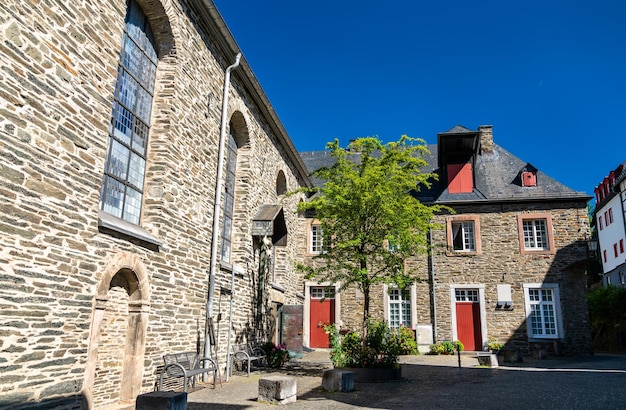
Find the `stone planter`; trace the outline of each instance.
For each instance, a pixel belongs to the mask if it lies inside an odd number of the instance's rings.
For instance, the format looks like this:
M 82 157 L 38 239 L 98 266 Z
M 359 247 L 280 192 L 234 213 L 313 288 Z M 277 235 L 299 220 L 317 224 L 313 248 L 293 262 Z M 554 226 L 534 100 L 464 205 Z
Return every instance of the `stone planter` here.
M 371 383 L 392 381 L 396 381 L 402 379 L 402 367 L 400 366 L 397 368 L 348 368 L 350 367 L 335 368 L 338 370 L 345 370 L 354 373 L 354 383 Z

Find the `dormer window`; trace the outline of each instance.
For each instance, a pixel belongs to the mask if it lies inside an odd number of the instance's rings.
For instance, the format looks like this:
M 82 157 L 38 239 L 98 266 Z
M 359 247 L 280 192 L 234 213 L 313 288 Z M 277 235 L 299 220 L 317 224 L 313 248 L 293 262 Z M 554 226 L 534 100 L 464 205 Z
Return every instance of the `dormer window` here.
M 447 166 L 448 180 L 448 189 L 450 194 L 463 193 L 469 193 L 473 192 L 473 186 L 472 163 L 466 163 L 464 164 L 450 164 Z
M 527 187 L 533 187 L 537 186 L 537 180 L 536 175 L 534 172 L 530 171 L 525 171 L 520 174 L 522 175 L 521 176 L 522 186 Z

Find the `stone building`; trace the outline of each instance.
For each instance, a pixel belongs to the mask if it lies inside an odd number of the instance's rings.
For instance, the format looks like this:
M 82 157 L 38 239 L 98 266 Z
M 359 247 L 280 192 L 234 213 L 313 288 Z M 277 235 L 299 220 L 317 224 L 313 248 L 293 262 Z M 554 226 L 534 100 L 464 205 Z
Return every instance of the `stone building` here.
M 0 93 L 0 407 L 95 408 L 132 404 L 138 394 L 153 390 L 163 353 L 200 350 L 216 358 L 224 376 L 227 344 L 277 339 L 280 307 L 303 304 L 302 279 L 293 267 L 306 221 L 295 212 L 300 195 L 286 196 L 286 192 L 311 184 L 299 155 L 245 59 L 211 0 L 114 0 L 105 2 L 29 1 L 7 0 L 0 7 L 1 54 Z
M 529 354 L 539 351 L 555 354 L 578 354 L 591 352 L 591 343 L 586 296 L 586 239 L 590 233 L 586 205 L 590 197 L 570 189 L 493 142 L 492 126 L 482 126 L 476 131 L 458 126 L 438 135 L 438 143 L 430 145 L 429 167 L 424 172 L 436 172 L 439 178 L 430 189 L 422 188 L 416 195 L 423 204 L 444 204 L 454 209 L 455 214 L 439 214 L 436 221 L 442 228 L 431 232 L 432 256 L 407 260 L 407 268 L 419 270 L 419 281 L 405 290 L 380 285 L 374 294 L 370 308 L 374 317 L 388 321 L 392 326 L 407 325 L 414 329 L 422 352 L 434 341 L 461 340 L 467 350 L 483 350 L 489 338 L 505 343 L 507 348 Z M 304 312 L 305 344 L 320 346 L 326 342 L 317 323 L 329 319 L 349 328 L 358 327 L 362 317 L 362 295 L 355 287 L 333 295 L 320 302 L 324 287 L 334 284 L 307 282 Z M 310 170 L 330 164 L 327 152 L 300 153 Z M 321 235 L 313 218 L 308 218 L 308 257 L 318 252 L 315 239 Z

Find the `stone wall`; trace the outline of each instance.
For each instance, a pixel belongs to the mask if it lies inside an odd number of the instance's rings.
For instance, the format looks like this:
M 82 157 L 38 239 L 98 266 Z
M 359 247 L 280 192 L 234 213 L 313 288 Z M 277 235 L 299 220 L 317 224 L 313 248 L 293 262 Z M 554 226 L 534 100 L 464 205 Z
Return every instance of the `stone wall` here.
M 67 398 L 66 407 L 99 406 L 130 400 L 138 393 L 153 390 L 163 353 L 196 350 L 198 335 L 204 339 L 222 92 L 225 68 L 232 63 L 224 52 L 224 41 L 203 28 L 214 24 L 196 1 L 139 0 L 150 20 L 160 49 L 140 228 L 163 243 L 156 251 L 130 239 L 102 232 L 98 228 L 99 200 L 126 2 L 122 0 L 93 4 L 10 0 L 0 5 L 0 29 L 3 39 L 0 56 L 0 214 L 0 407 L 39 401 L 50 404 L 59 398 Z M 216 271 L 215 312 L 218 333 L 220 365 L 224 369 L 230 297 L 220 294 L 221 287 L 230 289 L 232 266 L 237 268 L 232 338 L 242 339 L 254 326 L 254 293 L 258 272 L 258 252 L 251 234 L 251 221 L 261 204 L 283 204 L 288 233 L 287 245 L 276 253 L 277 283 L 282 289 L 282 303 L 301 305 L 302 279 L 292 266 L 305 223 L 294 211 L 301 196 L 278 197 L 275 183 L 279 170 L 285 174 L 288 191 L 298 188 L 304 182 L 279 129 L 257 104 L 258 98 L 242 79 L 251 74 L 242 67 L 232 77 L 228 115 L 236 118 L 247 139 L 239 154 L 232 264 Z
M 451 319 L 450 287 L 455 284 L 475 284 L 484 286 L 487 336 L 503 341 L 511 348 L 521 348 L 526 354 L 531 351 L 526 330 L 523 285 L 530 283 L 559 283 L 565 337 L 563 353 L 589 353 L 591 347 L 586 295 L 586 279 L 584 275 L 584 262 L 586 258 L 586 244 L 583 237 L 589 228 L 585 203 L 581 201 L 576 203 L 561 202 L 525 204 L 507 204 L 455 207 L 456 215 L 469 214 L 479 214 L 482 254 L 458 256 L 449 252 L 446 246 L 438 246 L 435 250 L 435 277 L 434 286 L 437 297 L 437 332 L 439 341 L 452 339 L 453 332 Z M 537 211 L 550 214 L 552 218 L 555 254 L 528 255 L 520 252 L 517 215 Z M 496 309 L 498 284 L 511 284 L 513 310 Z M 435 244 L 446 245 L 446 235 L 445 230 L 436 230 L 433 236 Z M 439 222 L 445 223 L 442 215 Z
M 413 295 L 417 326 L 432 326 L 434 341 L 452 340 L 455 334 L 451 298 L 451 288 L 457 285 L 475 285 L 484 289 L 484 307 L 486 323 L 482 323 L 486 339 L 492 338 L 505 342 L 508 349 L 521 349 L 524 354 L 532 354 L 535 342 L 529 343 L 526 326 L 523 285 L 533 283 L 555 283 L 559 285 L 564 336 L 559 347 L 561 354 L 590 354 L 591 344 L 586 292 L 586 278 L 584 272 L 586 265 L 586 251 L 585 234 L 589 229 L 585 202 L 544 201 L 521 204 L 508 203 L 455 206 L 455 216 L 477 215 L 480 228 L 481 253 L 460 255 L 450 251 L 447 245 L 445 214 L 437 217 L 438 229 L 433 230 L 433 277 L 432 286 L 427 256 L 418 256 L 406 262 L 406 269 L 414 270 L 419 279 Z M 517 216 L 531 212 L 537 212 L 551 215 L 555 253 L 525 254 L 521 253 Z M 353 285 L 341 293 L 341 312 L 339 320 L 345 327 L 358 329 L 362 321 L 363 295 Z M 373 318 L 384 319 L 384 300 L 381 287 L 373 287 L 370 311 Z M 509 310 L 496 308 L 498 300 L 497 285 L 507 284 L 511 286 L 513 308 Z M 553 346 L 553 342 L 549 341 L 543 344 Z M 556 353 L 552 346 L 550 353 Z

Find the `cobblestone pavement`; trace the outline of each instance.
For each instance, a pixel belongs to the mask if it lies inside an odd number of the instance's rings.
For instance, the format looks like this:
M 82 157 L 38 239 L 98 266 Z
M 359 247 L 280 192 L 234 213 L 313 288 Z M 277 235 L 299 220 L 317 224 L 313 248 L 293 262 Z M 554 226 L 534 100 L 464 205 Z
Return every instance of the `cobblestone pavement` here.
M 293 360 L 283 369 L 255 371 L 249 378 L 240 373 L 231 377 L 230 381 L 214 389 L 207 387 L 190 393 L 188 397 L 188 409 L 245 409 L 278 407 L 274 405 L 257 402 L 259 377 L 273 373 L 297 377 L 297 402 L 279 407 L 289 409 L 474 409 L 626 409 L 626 355 L 600 355 L 571 358 L 550 358 L 542 360 L 525 359 L 520 363 L 508 363 L 497 368 L 480 367 L 476 358 L 471 355 L 461 355 L 461 367 L 458 366 L 458 356 L 434 356 L 426 355 L 402 357 L 402 381 L 379 383 L 356 383 L 354 392 L 326 392 L 321 387 L 323 371 L 332 368 L 327 351 L 317 350 L 305 354 L 303 359 Z

